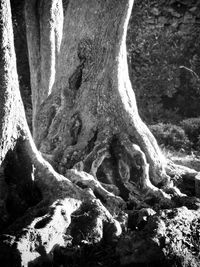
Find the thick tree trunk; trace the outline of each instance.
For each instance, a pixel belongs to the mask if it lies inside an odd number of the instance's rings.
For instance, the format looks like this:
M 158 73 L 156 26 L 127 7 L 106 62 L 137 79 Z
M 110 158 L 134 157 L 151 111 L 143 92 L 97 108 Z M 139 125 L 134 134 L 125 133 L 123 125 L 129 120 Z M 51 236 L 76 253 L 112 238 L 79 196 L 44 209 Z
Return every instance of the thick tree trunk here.
M 154 215 L 155 211 L 148 211 L 149 192 L 156 197 L 154 208 L 177 206 L 184 201 L 178 189 L 169 186 L 159 189 L 155 186 L 167 185 L 169 181 L 166 170 L 172 175 L 176 172 L 167 165 L 153 136 L 139 117 L 134 94 L 129 81 L 126 58 L 126 32 L 133 1 L 121 0 L 98 1 L 94 0 L 71 0 L 67 1 L 53 0 L 27 0 L 25 6 L 33 104 L 33 132 L 35 141 L 41 153 L 36 148 L 27 125 L 19 91 L 13 42 L 11 17 L 9 2 L 5 0 L 0 0 L 0 43 L 1 47 L 0 80 L 1 84 L 0 95 L 0 161 L 1 187 L 6 189 L 1 191 L 2 215 L 0 243 L 0 262 L 6 266 L 38 266 L 39 262 L 44 265 L 51 262 L 56 245 L 66 247 L 70 250 L 75 245 L 99 243 L 102 239 L 112 241 L 121 234 L 121 226 L 125 226 L 127 220 L 122 220 L 124 210 L 133 215 L 123 201 L 126 200 L 138 209 L 146 207 L 139 212 L 138 223 L 147 215 Z M 174 201 L 170 202 L 173 195 L 179 195 L 178 204 Z M 44 159 L 42 155 L 53 165 L 58 172 Z M 128 263 L 136 260 L 129 256 Z M 132 227 L 140 227 L 134 223 Z M 121 220 L 121 225 L 116 219 Z
M 59 172 L 65 175 L 68 168 L 74 168 L 88 172 L 102 182 L 119 186 L 120 195 L 128 199 L 130 188 L 130 183 L 136 183 L 138 187 L 158 190 L 149 182 L 149 172 L 151 182 L 155 185 L 165 185 L 168 180 L 165 170 L 166 162 L 154 138 L 139 116 L 134 93 L 132 89 L 128 74 L 126 50 L 126 35 L 128 23 L 133 3 L 133 0 L 125 0 L 121 1 L 113 0 L 103 2 L 91 0 L 84 1 L 76 0 L 64 2 L 60 1 L 37 1 L 33 0 L 26 3 L 26 12 L 27 34 L 33 95 L 33 127 L 34 139 L 40 151 L 49 158 Z M 144 178 L 137 179 L 138 175 Z
M 71 241 L 66 241 L 66 234 L 73 236 L 73 244 L 79 244 L 83 240 L 81 232 L 88 243 L 92 243 L 99 242 L 103 237 L 104 228 L 108 226 L 111 239 L 117 236 L 121 233 L 121 228 L 119 223 L 113 218 L 109 212 L 94 195 L 92 190 L 84 189 L 75 185 L 79 181 L 98 193 L 104 199 L 105 203 L 109 202 L 122 205 L 123 201 L 107 191 L 91 176 L 83 172 L 78 172 L 74 170 L 69 171 L 68 175 L 74 183 L 72 183 L 66 178 L 56 173 L 50 164 L 46 162 L 36 148 L 27 125 L 23 105 L 21 99 L 16 68 L 16 62 L 13 41 L 12 23 L 9 0 L 0 0 L 0 43 L 1 47 L 0 52 L 1 59 L 0 68 L 0 81 L 1 85 L 0 94 L 0 137 L 1 147 L 0 151 L 1 185 L 1 193 L 0 198 L 1 210 L 0 230 L 2 234 L 0 237 L 0 256 L 1 266 L 27 266 L 32 263 L 37 265 L 38 261 L 42 262 L 51 260 L 51 251 L 55 245 L 71 245 Z M 79 221 L 71 223 L 71 213 L 75 213 L 81 217 Z M 85 224 L 85 213 L 91 213 L 91 209 L 93 212 Z M 71 226 L 70 230 L 67 230 L 69 225 Z

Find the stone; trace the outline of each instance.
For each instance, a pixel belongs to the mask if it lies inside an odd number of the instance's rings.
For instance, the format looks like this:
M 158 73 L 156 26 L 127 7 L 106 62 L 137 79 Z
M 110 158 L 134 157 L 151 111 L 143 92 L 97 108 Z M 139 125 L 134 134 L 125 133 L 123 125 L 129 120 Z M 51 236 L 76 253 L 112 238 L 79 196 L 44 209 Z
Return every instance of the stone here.
M 166 11 L 172 15 L 173 17 L 180 18 L 181 16 L 181 14 L 177 12 L 172 8 L 166 8 Z
M 195 22 L 195 18 L 191 13 L 187 12 L 186 12 L 184 16 L 183 21 L 184 24 L 193 23 Z
M 158 19 L 158 23 L 160 24 L 164 24 L 163 25 L 168 23 L 168 19 L 166 17 L 162 16 L 161 15 Z
M 153 18 L 149 18 L 146 20 L 147 24 L 155 24 L 155 20 Z
M 158 8 L 155 7 L 151 9 L 150 12 L 152 14 L 155 16 L 159 16 L 160 12 Z
M 196 13 L 197 9 L 196 5 L 195 7 L 190 8 L 189 11 L 192 13 Z

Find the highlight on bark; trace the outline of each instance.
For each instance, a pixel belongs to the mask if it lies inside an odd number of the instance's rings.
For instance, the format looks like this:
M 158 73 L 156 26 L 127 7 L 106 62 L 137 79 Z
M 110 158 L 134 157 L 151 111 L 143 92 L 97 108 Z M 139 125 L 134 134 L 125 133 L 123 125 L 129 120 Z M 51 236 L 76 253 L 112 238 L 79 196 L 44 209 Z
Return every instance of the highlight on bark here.
M 33 111 L 33 139 L 27 125 L 23 105 L 20 97 L 13 40 L 11 15 L 9 1 L 0 0 L 1 21 L 0 26 L 1 61 L 0 66 L 0 102 L 0 166 L 1 188 L 0 192 L 1 218 L 0 259 L 10 266 L 27 266 L 52 261 L 53 252 L 57 246 L 71 247 L 78 245 L 99 243 L 102 239 L 111 242 L 116 241 L 129 222 L 131 212 L 152 206 L 156 209 L 176 207 L 185 201 L 187 188 L 184 183 L 189 181 L 195 191 L 195 177 L 197 172 L 168 162 L 163 156 L 154 137 L 139 116 L 134 93 L 129 80 L 126 53 L 126 36 L 129 19 L 134 0 L 109 1 L 85 0 L 62 1 L 58 0 L 25 0 L 25 14 L 30 68 Z

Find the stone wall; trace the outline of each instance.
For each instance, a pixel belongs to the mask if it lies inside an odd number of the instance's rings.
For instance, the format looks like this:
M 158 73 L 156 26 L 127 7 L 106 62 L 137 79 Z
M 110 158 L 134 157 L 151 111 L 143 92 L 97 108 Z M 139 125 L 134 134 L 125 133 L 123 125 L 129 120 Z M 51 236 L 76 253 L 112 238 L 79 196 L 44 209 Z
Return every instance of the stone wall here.
M 130 74 L 133 86 L 135 90 L 141 116 L 149 123 L 154 123 L 160 121 L 168 122 L 173 120 L 175 122 L 185 118 L 200 116 L 200 48 L 200 1 L 195 0 L 179 1 L 175 0 L 167 1 L 148 1 L 146 0 L 142 1 L 136 0 L 134 6 L 130 23 L 127 41 Z

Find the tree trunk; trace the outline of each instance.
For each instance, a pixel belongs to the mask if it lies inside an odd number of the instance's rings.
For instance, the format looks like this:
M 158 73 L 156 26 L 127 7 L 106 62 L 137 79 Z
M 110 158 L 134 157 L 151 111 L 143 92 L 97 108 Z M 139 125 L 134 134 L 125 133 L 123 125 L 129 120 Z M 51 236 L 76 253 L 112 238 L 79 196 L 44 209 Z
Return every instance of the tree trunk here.
M 120 224 L 113 218 L 109 212 L 94 195 L 91 190 L 81 188 L 72 183 L 66 178 L 56 173 L 50 164 L 44 160 L 36 148 L 31 136 L 25 117 L 24 109 L 21 99 L 16 68 L 16 61 L 13 42 L 13 37 L 11 15 L 9 2 L 5 0 L 0 0 L 0 7 L 1 20 L 0 29 L 0 43 L 1 47 L 0 52 L 1 58 L 0 71 L 1 75 L 0 80 L 1 84 L 0 127 L 1 146 L 0 155 L 1 179 L 1 215 L 0 228 L 2 234 L 0 238 L 0 258 L 2 266 L 28 266 L 28 264 L 38 264 L 38 261 L 43 264 L 51 260 L 51 251 L 55 245 L 71 244 L 71 241 L 66 241 L 66 235 L 70 233 L 73 237 L 73 244 L 79 244 L 82 240 L 81 232 L 88 243 L 93 243 L 98 242 L 102 239 L 105 226 L 109 228 L 110 236 L 111 239 L 120 234 L 121 230 Z M 75 183 L 81 180 L 87 185 L 100 194 L 106 203 L 108 200 L 116 204 L 123 201 L 104 189 L 93 177 L 82 172 L 72 170 L 67 173 Z M 75 212 L 82 218 L 77 222 L 75 221 L 68 232 L 66 231 L 71 221 L 71 214 Z M 87 221 L 87 226 L 84 222 L 85 218 L 83 214 L 93 212 Z
M 125 227 L 127 220 L 122 220 L 125 210 L 128 214 L 132 208 L 138 209 L 149 207 L 148 201 L 156 196 L 154 208 L 173 207 L 178 204 L 171 199 L 178 196 L 180 206 L 182 195 L 179 190 L 171 185 L 168 173 L 172 176 L 176 173 L 163 157 L 155 139 L 139 117 L 135 98 L 128 76 L 126 53 L 126 34 L 133 1 L 121 0 L 98 1 L 94 0 L 26 0 L 25 9 L 31 78 L 33 113 L 33 133 L 35 145 L 27 125 L 19 91 L 13 42 L 10 8 L 8 1 L 0 0 L 1 15 L 0 34 L 1 52 L 0 131 L 1 142 L 0 159 L 1 183 L 6 189 L 1 192 L 3 211 L 3 219 L 1 223 L 2 234 L 0 240 L 0 260 L 7 266 L 24 266 L 51 263 L 56 245 L 70 247 L 98 243 L 102 240 L 112 241 L 121 234 L 121 228 Z M 193 179 L 197 173 L 192 172 Z
M 113 0 L 102 2 L 90 0 L 86 1 L 36 1 L 32 0 L 26 2 L 26 12 L 27 34 L 33 95 L 33 133 L 38 149 L 51 160 L 58 171 L 65 175 L 68 168 L 74 168 L 88 172 L 102 182 L 110 183 L 120 187 L 120 195 L 128 198 L 130 181 L 137 183 L 139 187 L 150 187 L 156 189 L 149 183 L 149 170 L 151 182 L 155 185 L 167 184 L 168 178 L 165 172 L 166 161 L 162 155 L 156 141 L 146 126 L 139 117 L 134 93 L 132 89 L 128 74 L 126 51 L 126 33 L 133 2 L 132 0 L 117 1 Z M 138 180 L 136 176 L 140 176 L 143 172 L 143 179 Z

